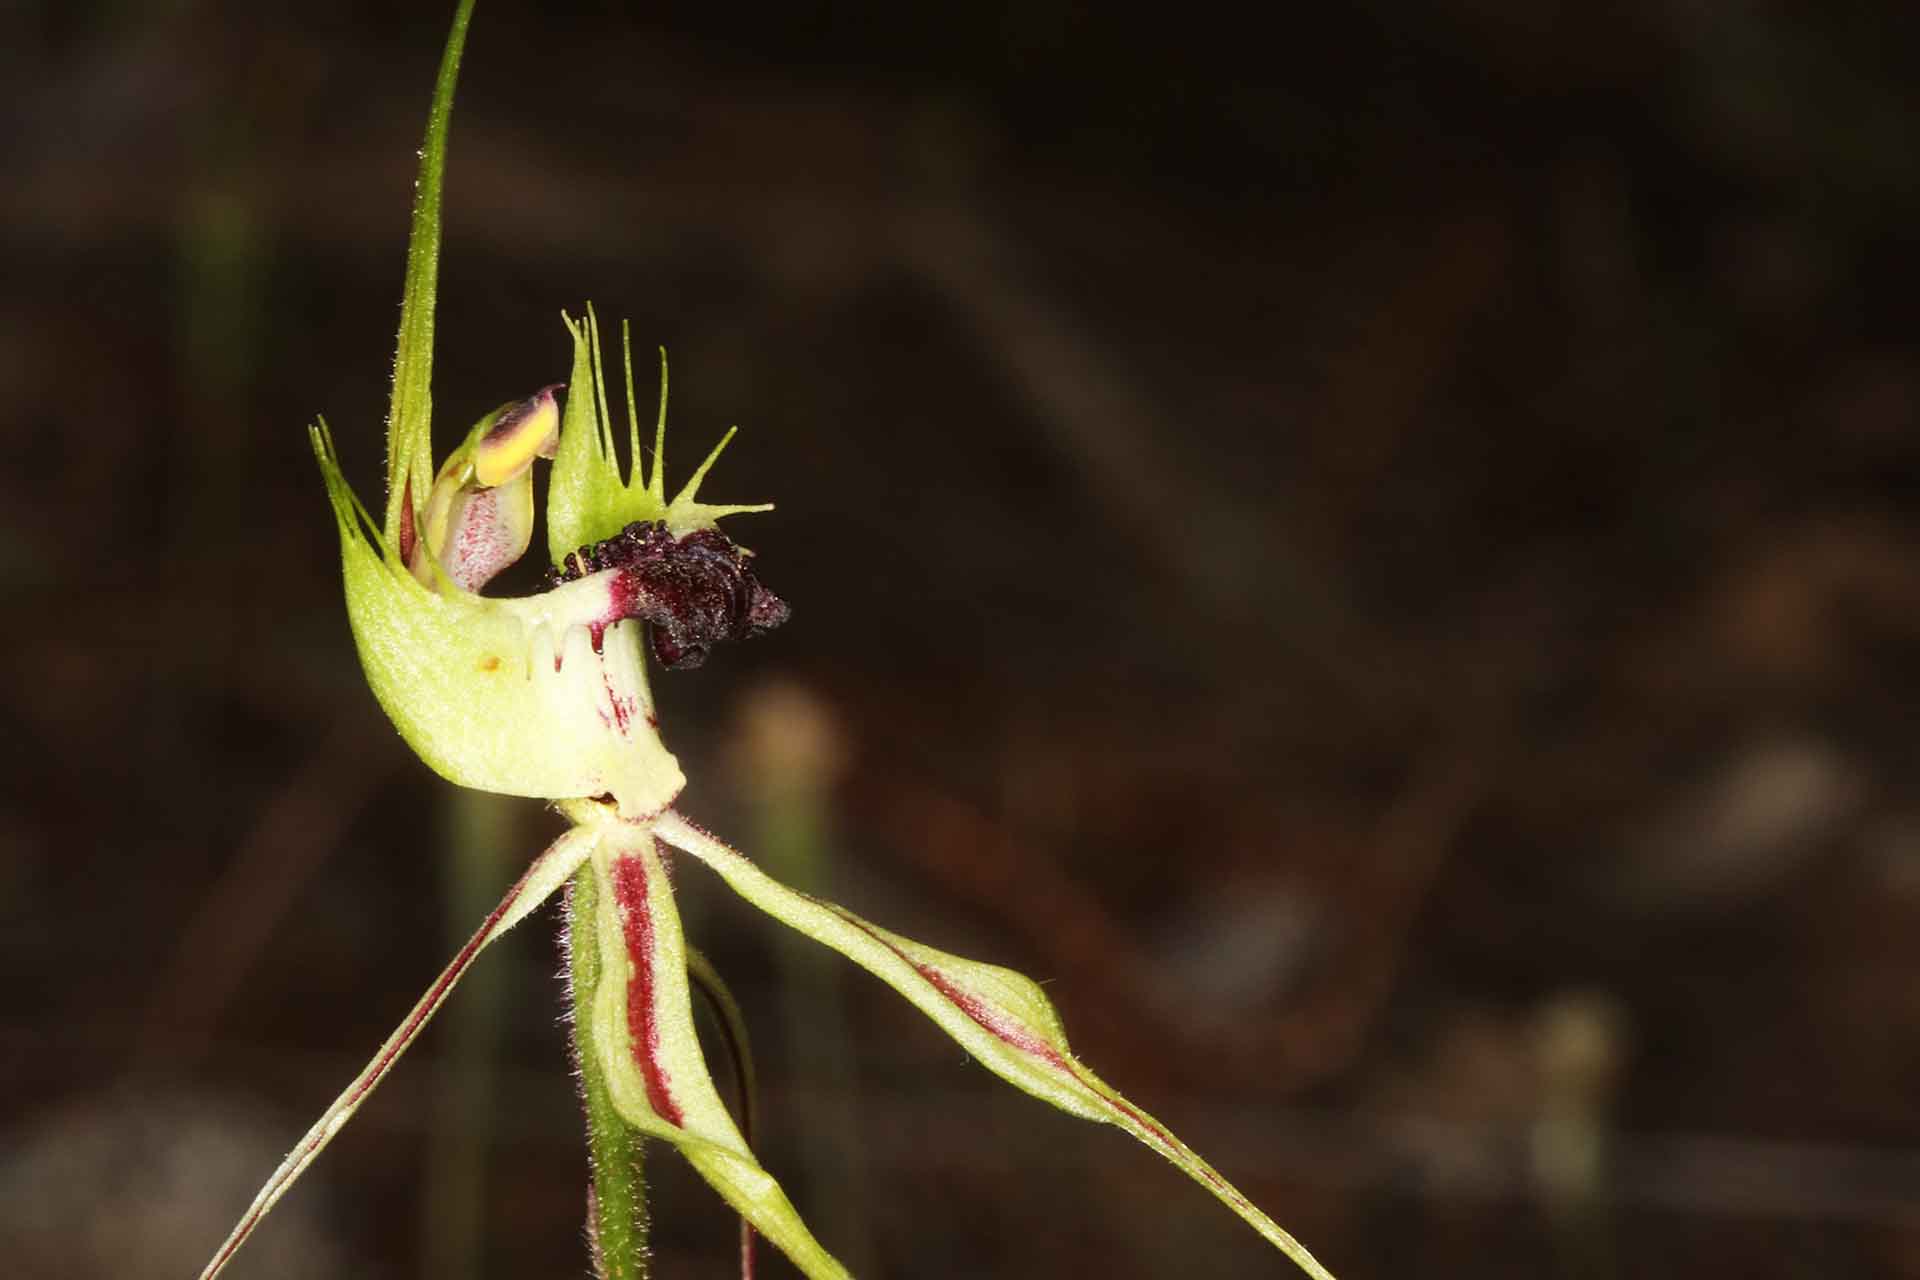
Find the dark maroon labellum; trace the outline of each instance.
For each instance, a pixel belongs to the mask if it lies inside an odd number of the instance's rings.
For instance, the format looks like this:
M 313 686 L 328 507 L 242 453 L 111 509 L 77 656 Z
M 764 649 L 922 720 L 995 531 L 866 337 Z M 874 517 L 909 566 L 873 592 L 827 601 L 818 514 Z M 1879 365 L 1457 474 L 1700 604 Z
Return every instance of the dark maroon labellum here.
M 547 575 L 550 587 L 611 568 L 621 571 L 613 589 L 618 616 L 646 621 L 654 654 L 666 669 L 685 669 L 701 666 L 714 643 L 756 637 L 784 623 L 791 613 L 787 604 L 757 581 L 749 554 L 716 529 L 697 530 L 677 539 L 660 523 L 634 522 L 612 538 L 571 553 Z

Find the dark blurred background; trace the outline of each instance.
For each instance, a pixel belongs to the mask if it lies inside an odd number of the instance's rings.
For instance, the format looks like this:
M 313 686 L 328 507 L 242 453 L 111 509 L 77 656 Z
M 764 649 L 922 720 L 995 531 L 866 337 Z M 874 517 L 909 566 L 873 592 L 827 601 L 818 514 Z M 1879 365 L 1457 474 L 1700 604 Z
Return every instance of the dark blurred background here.
M 667 738 L 694 779 L 683 807 L 778 870 L 910 935 L 1043 978 L 1086 1059 L 1199 1148 L 1342 1276 L 1920 1276 L 1920 621 L 1915 12 L 1909 5 L 1380 3 L 1274 13 L 1262 26 L 1196 6 L 1132 17 L 1098 7 L 483 4 L 474 25 L 451 145 L 436 391 L 441 447 L 490 407 L 568 373 L 561 307 L 631 318 L 647 406 L 654 344 L 671 350 L 676 475 L 733 422 L 744 428 L 706 492 L 780 507 L 733 526 L 796 612 L 784 631 L 657 680 Z M 16 1276 L 193 1275 L 279 1156 L 376 1045 L 557 822 L 535 803 L 458 795 L 411 758 L 365 691 L 342 611 L 334 530 L 302 428 L 324 412 L 363 495 L 374 498 L 415 153 L 450 5 L 181 3 L 16 5 L 0 22 L 0 321 L 6 772 L 0 848 L 0 1242 Z M 691 862 L 678 875 L 691 933 L 734 983 L 758 1038 L 767 1159 L 828 1244 L 869 1277 L 1288 1275 L 1249 1229 L 1144 1147 L 1013 1094 L 879 984 L 744 908 Z M 566 1066 L 551 909 L 508 938 L 240 1257 L 233 1277 L 580 1276 L 584 1150 Z M 733 1236 L 717 1199 L 665 1151 L 652 1162 L 660 1274 L 726 1275 Z

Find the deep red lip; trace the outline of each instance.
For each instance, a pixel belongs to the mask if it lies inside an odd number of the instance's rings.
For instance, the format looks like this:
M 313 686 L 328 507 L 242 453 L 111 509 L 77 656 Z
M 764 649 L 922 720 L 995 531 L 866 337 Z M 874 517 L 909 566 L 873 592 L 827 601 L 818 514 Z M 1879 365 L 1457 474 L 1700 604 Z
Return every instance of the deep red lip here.
M 633 522 L 613 537 L 570 554 L 548 574 L 549 587 L 605 570 L 619 570 L 612 588 L 613 616 L 646 621 L 654 656 L 667 669 L 689 669 L 702 665 L 714 644 L 760 636 L 789 620 L 791 608 L 757 579 L 751 556 L 716 529 L 697 530 L 677 538 L 660 522 Z

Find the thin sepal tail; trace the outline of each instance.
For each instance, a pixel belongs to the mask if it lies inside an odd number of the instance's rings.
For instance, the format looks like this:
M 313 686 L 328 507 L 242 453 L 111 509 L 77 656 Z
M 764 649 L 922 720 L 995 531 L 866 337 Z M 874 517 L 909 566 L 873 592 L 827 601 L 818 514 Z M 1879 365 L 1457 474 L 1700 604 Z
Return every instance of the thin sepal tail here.
M 538 856 L 346 1089 L 331 1103 L 262 1187 L 253 1202 L 202 1272 L 199 1280 L 214 1280 L 271 1209 L 355 1113 L 419 1035 L 481 951 L 556 891 L 589 856 L 597 837 L 591 829 L 574 827 Z
M 1126 1099 L 1071 1055 L 1060 1019 L 1036 983 L 1015 971 L 954 956 L 883 930 L 846 909 L 792 890 L 769 877 L 746 857 L 670 809 L 654 826 L 661 839 L 703 861 L 748 902 L 802 933 L 848 957 L 902 994 L 983 1064 L 1014 1086 L 1071 1114 L 1120 1127 L 1156 1151 L 1213 1194 L 1315 1280 L 1333 1280 L 1307 1250 L 1158 1121 Z

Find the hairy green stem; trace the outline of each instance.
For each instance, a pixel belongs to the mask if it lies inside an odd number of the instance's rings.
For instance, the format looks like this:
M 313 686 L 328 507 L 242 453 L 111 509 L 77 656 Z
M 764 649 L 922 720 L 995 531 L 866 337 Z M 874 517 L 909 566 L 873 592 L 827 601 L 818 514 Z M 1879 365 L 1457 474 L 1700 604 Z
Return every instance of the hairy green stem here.
M 573 1051 L 586 1120 L 591 1170 L 588 1225 L 596 1274 L 601 1280 L 644 1280 L 649 1275 L 648 1232 L 640 1138 L 617 1113 L 608 1091 L 605 1075 L 595 1044 L 591 1008 L 601 975 L 595 912 L 597 889 L 590 863 L 576 872 L 567 886 L 565 944 L 567 951 Z

